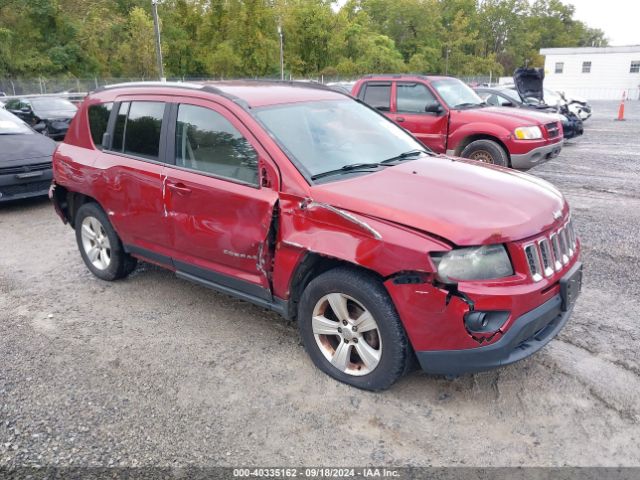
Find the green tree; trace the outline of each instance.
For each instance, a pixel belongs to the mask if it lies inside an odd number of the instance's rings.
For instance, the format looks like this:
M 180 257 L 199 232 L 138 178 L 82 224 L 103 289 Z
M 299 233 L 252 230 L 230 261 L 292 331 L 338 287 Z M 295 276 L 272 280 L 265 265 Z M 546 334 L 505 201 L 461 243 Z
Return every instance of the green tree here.
M 129 13 L 125 31 L 118 50 L 118 55 L 123 75 L 130 77 L 154 78 L 158 76 L 154 39 L 154 27 L 152 18 L 145 10 L 139 7 L 134 7 Z
M 340 7 L 332 0 L 162 0 L 159 5 L 165 73 L 169 77 L 250 77 L 277 76 L 279 71 L 279 42 L 276 25 L 283 25 L 286 70 L 297 76 L 341 75 L 354 76 L 376 72 L 428 72 L 461 75 L 510 73 L 520 65 L 542 65 L 539 48 L 607 45 L 604 33 L 575 19 L 574 8 L 560 0 L 455 0 L 348 0 Z M 152 78 L 157 76 L 153 25 L 150 0 L 0 0 L 0 77 L 36 76 L 122 76 Z

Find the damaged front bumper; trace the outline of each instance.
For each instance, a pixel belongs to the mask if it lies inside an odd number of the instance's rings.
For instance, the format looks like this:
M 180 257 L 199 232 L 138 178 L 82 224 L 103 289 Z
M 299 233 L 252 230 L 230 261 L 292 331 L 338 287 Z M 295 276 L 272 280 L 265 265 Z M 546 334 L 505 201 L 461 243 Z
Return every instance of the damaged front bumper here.
M 561 295 L 557 295 L 540 306 L 516 319 L 507 332 L 495 343 L 471 349 L 457 350 L 425 351 L 417 351 L 416 355 L 421 367 L 425 372 L 442 375 L 456 375 L 484 371 L 514 363 L 527 357 L 538 351 L 554 338 L 563 327 L 571 314 L 573 307 L 562 312 L 562 300 Z
M 424 283 L 407 283 L 399 276 L 384 283 L 396 306 L 417 358 L 423 370 L 429 373 L 448 376 L 484 371 L 514 363 L 535 353 L 542 348 L 558 334 L 570 316 L 582 286 L 582 263 L 578 261 L 576 256 L 560 273 L 539 282 L 533 282 L 522 277 L 510 282 L 487 284 L 478 283 L 465 285 L 463 290 L 448 290 Z M 484 321 L 479 325 L 474 319 L 480 318 Z

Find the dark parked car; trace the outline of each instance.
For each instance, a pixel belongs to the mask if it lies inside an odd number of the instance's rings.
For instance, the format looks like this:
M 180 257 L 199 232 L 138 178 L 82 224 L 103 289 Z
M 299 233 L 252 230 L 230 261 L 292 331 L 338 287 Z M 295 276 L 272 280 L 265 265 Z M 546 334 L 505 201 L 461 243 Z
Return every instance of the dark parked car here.
M 20 119 L 5 110 L 0 109 L 0 202 L 19 199 L 47 194 L 52 178 L 52 171 L 51 167 L 52 155 L 56 145 L 54 141 L 38 134 Z
M 77 107 L 72 103 L 66 99 L 54 97 L 29 97 L 9 100 L 4 107 L 15 115 L 22 119 L 31 126 L 38 132 L 55 139 L 63 139 L 66 134 L 70 122 L 77 112 Z
M 551 114 L 556 114 L 562 122 L 564 137 L 566 139 L 574 138 L 583 134 L 583 124 L 581 119 L 571 112 L 559 113 L 556 107 L 551 107 L 532 98 L 528 98 L 525 102 L 514 86 L 498 86 L 493 88 L 481 87 L 475 89 L 479 96 L 488 104 L 494 106 L 511 107 L 535 110 Z

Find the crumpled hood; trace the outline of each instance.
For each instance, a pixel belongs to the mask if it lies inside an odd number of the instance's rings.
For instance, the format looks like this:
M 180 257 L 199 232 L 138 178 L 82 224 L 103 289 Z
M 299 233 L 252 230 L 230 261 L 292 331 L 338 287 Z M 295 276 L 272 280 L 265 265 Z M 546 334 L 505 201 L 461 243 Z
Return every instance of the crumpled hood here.
M 330 182 L 312 187 L 312 200 L 324 203 L 365 216 L 375 217 L 443 237 L 457 245 L 476 245 L 507 242 L 531 237 L 552 227 L 558 220 L 559 215 L 566 216 L 569 208 L 561 193 L 549 183 L 536 177 L 511 170 L 483 165 L 466 159 L 442 157 L 427 157 L 407 162 L 372 173 L 341 181 Z
M 0 168 L 9 166 L 24 165 L 43 162 L 43 157 L 47 157 L 51 158 L 56 146 L 56 142 L 42 135 L 35 133 L 31 134 L 20 134 L 0 135 Z M 35 161 L 30 162 L 31 158 Z
M 543 83 L 544 79 L 544 68 L 518 68 L 514 73 L 513 77 L 515 85 L 522 98 L 525 99 L 529 97 L 533 97 L 542 102 L 544 101 Z

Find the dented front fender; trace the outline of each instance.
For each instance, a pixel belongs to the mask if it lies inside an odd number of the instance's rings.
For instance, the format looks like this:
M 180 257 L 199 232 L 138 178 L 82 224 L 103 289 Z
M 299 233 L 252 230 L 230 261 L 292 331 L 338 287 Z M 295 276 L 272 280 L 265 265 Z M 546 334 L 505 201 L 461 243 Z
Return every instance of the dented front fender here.
M 437 250 L 449 250 L 451 246 L 426 234 L 382 220 L 370 218 L 309 199 L 281 196 L 280 204 L 281 208 L 278 240 L 274 273 L 274 295 L 283 298 L 288 298 L 289 286 L 296 267 L 305 254 L 309 252 L 357 265 L 375 272 L 385 278 L 399 272 L 410 271 L 432 273 L 436 270 L 427 253 Z

